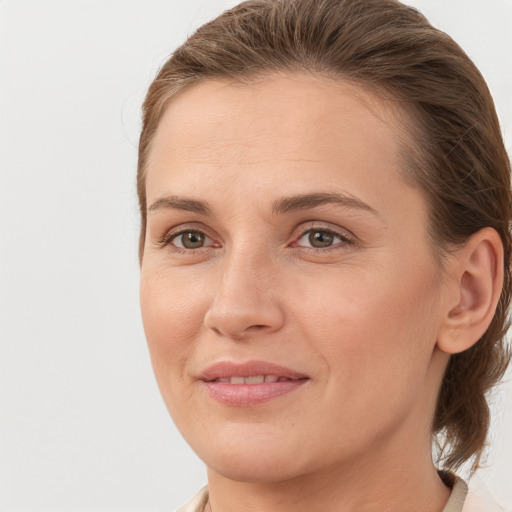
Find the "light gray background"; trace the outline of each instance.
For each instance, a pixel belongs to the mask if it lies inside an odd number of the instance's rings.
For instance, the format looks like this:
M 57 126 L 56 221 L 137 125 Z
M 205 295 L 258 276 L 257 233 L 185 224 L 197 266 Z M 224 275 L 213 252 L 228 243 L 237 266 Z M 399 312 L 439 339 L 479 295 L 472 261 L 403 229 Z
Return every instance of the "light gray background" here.
M 0 508 L 3 512 L 66 511 L 168 511 L 186 501 L 205 481 L 203 466 L 181 439 L 166 412 L 153 378 L 138 311 L 137 210 L 135 187 L 136 147 L 140 122 L 139 108 L 148 84 L 171 50 L 198 26 L 237 2 L 218 0 L 4 0 L 0 2 L 0 260 L 1 264 L 0 441 Z M 420 7 L 436 25 L 450 33 L 466 50 L 484 73 L 497 104 L 509 151 L 512 147 L 512 0 L 418 0 L 410 3 Z M 512 386 L 509 382 L 496 394 L 489 468 L 479 472 L 476 483 L 484 483 L 506 510 L 512 510 Z

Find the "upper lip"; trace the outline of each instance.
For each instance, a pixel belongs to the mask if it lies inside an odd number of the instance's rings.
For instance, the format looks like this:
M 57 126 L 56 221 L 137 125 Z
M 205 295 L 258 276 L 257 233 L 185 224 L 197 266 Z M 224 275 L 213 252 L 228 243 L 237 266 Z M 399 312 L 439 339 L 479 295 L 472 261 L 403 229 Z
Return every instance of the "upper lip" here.
M 207 382 L 222 378 L 239 377 L 248 377 L 262 375 L 273 375 L 290 379 L 295 380 L 307 378 L 307 375 L 283 366 L 278 365 L 270 362 L 253 360 L 243 363 L 237 363 L 226 361 L 218 362 L 210 366 L 200 373 L 199 379 Z

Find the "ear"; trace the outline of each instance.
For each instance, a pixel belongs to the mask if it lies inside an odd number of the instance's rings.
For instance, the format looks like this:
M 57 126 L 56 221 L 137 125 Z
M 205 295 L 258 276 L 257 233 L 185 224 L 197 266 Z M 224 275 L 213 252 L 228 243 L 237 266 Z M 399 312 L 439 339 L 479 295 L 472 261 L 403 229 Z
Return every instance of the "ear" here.
M 442 325 L 438 338 L 437 345 L 440 350 L 449 354 L 460 353 L 469 348 L 481 338 L 490 324 L 494 315 L 502 289 L 504 276 L 504 264 L 503 245 L 499 235 L 493 228 L 484 228 L 471 236 L 468 242 L 450 258 L 450 274 L 455 278 L 454 282 L 452 299 L 446 310 Z

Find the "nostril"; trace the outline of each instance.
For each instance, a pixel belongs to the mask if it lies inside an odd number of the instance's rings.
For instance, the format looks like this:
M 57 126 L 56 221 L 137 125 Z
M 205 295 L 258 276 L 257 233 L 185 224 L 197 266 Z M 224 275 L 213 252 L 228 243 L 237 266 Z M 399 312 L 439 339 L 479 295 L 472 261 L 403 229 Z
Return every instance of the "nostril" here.
M 283 314 L 279 306 L 268 301 L 257 303 L 243 303 L 235 304 L 231 302 L 222 302 L 222 300 L 218 300 L 213 302 L 211 306 L 205 314 L 204 319 L 204 325 L 210 332 L 214 332 L 219 336 L 226 336 L 235 339 L 241 340 L 253 336 L 259 336 L 278 330 L 282 327 L 284 319 Z M 263 323 L 255 323 L 259 321 Z

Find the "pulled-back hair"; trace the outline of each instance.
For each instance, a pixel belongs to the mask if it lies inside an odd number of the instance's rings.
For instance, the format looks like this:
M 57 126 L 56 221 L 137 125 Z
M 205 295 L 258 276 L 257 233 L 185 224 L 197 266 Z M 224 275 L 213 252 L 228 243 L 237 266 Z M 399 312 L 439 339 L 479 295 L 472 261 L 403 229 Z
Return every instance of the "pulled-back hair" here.
M 508 309 L 511 296 L 511 214 L 510 163 L 503 142 L 493 101 L 483 78 L 464 51 L 447 35 L 431 26 L 421 13 L 394 0 L 248 0 L 199 28 L 166 62 L 151 85 L 143 106 L 143 125 L 139 147 L 138 184 L 141 218 L 139 256 L 143 257 L 146 223 L 145 169 L 153 137 L 165 108 L 176 94 L 191 84 L 215 78 L 223 78 L 240 82 L 278 72 L 306 72 L 358 84 L 392 100 L 406 115 L 411 142 L 403 157 L 404 172 L 423 192 L 429 205 L 431 246 L 440 259 L 450 249 L 465 243 L 472 234 L 485 227 L 493 227 L 499 234 L 504 247 L 504 285 L 495 315 L 485 334 L 469 349 L 451 357 L 442 382 L 432 423 L 432 433 L 439 449 L 439 464 L 453 470 L 471 458 L 475 470 L 483 452 L 490 422 L 488 392 L 502 378 L 510 359 L 510 351 L 504 337 L 508 327 Z

